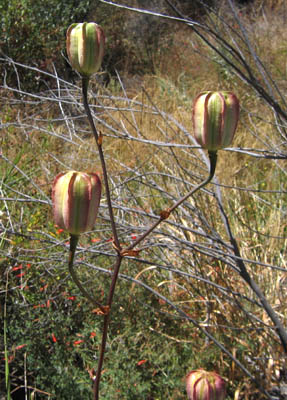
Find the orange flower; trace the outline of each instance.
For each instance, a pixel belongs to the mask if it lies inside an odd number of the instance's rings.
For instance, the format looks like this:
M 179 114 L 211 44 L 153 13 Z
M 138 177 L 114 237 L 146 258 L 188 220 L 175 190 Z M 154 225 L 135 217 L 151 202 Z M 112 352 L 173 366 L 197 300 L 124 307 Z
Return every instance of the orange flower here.
M 16 275 L 16 277 L 20 278 L 21 277 L 25 275 L 25 272 L 23 272 L 21 273 Z
M 84 340 L 80 339 L 81 340 L 77 340 L 73 342 L 73 345 L 76 346 L 84 342 Z
M 20 265 L 12 268 L 12 271 L 16 271 L 23 268 L 23 267 L 21 263 Z
M 137 362 L 137 366 L 140 366 L 147 362 L 147 360 L 143 359 L 145 360 L 141 360 Z
M 53 332 L 52 335 L 52 340 L 55 344 L 57 342 L 57 338 L 55 336 Z
M 17 350 L 18 350 L 26 346 L 27 346 L 27 344 L 23 344 L 18 346 L 14 349 Z

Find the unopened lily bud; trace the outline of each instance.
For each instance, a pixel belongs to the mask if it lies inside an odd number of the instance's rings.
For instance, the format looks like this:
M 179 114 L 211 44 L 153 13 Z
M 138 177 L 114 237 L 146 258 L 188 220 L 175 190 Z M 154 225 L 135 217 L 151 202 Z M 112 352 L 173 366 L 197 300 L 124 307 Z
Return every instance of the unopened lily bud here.
M 192 119 L 195 139 L 203 148 L 213 152 L 229 146 L 233 139 L 239 118 L 239 102 L 236 96 L 231 92 L 213 92 L 209 91 L 200 93 L 194 101 Z
M 66 45 L 68 57 L 73 68 L 83 76 L 89 77 L 94 73 L 98 71 L 101 65 L 104 53 L 105 37 L 103 30 L 100 26 L 93 22 L 89 23 L 86 22 L 82 23 L 75 23 L 70 26 L 67 31 Z
M 217 373 L 213 372 L 209 372 L 202 369 L 198 369 L 190 372 L 186 378 L 186 389 L 188 396 L 189 400 L 224 400 L 226 397 L 226 385 L 224 380 Z
M 53 212 L 55 224 L 61 228 L 76 236 L 92 229 L 95 223 L 99 206 L 101 194 L 101 181 L 98 175 L 94 173 L 87 173 L 72 171 L 58 174 L 54 180 L 52 188 L 52 194 Z

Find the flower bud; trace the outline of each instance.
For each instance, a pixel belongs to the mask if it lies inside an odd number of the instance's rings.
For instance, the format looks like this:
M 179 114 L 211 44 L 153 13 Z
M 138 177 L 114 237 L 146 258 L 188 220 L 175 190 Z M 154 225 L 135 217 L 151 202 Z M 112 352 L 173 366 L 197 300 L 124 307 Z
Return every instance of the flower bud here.
M 213 152 L 229 146 L 233 140 L 239 117 L 239 102 L 236 96 L 230 92 L 211 92 L 209 91 L 200 93 L 196 98 L 194 102 L 192 118 L 195 139 L 203 148 Z
M 101 194 L 101 181 L 97 174 L 93 173 L 87 173 L 72 171 L 58 174 L 54 180 L 52 188 L 52 197 L 54 220 L 56 225 L 74 235 L 78 235 L 92 229 L 95 223 L 99 206 Z
M 104 53 L 105 37 L 103 30 L 100 26 L 93 22 L 89 23 L 86 22 L 82 23 L 75 23 L 70 26 L 67 31 L 66 47 L 68 56 L 72 67 L 82 75 L 89 77 L 94 73 L 98 71 L 101 65 Z
M 226 388 L 225 381 L 217 373 L 213 372 L 209 372 L 202 369 L 198 369 L 190 372 L 186 378 L 186 389 L 188 396 L 189 400 L 224 400 L 226 397 Z

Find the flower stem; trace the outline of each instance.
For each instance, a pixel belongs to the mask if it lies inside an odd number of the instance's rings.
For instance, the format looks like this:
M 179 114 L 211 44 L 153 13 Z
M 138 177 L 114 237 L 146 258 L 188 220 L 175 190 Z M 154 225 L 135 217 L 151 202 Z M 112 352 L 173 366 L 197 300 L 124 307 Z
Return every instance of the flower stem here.
M 115 224 L 111 200 L 105 161 L 102 148 L 102 139 L 98 133 L 89 107 L 87 94 L 88 90 L 89 78 L 83 76 L 82 84 L 83 103 L 88 119 L 91 128 L 97 145 L 101 162 L 108 206 L 115 247 L 117 251 L 117 256 L 113 272 L 112 280 L 109 291 L 107 303 L 108 313 L 104 312 L 104 317 L 102 337 L 101 347 L 95 381 L 94 382 L 94 400 L 99 400 L 99 386 L 107 339 L 108 330 L 110 319 L 110 312 L 113 300 L 114 293 L 119 272 L 121 263 L 123 258 Z M 210 164 L 210 170 L 208 178 L 201 183 L 173 205 L 167 212 L 163 212 L 157 221 L 137 240 L 125 250 L 129 250 L 133 248 L 157 227 L 162 221 L 168 217 L 171 212 L 184 202 L 187 198 L 206 185 L 211 181 L 214 175 L 216 166 L 217 154 L 216 152 L 209 152 Z
M 92 297 L 85 289 L 79 280 L 74 269 L 73 270 L 74 258 L 76 249 L 79 238 L 79 236 L 77 235 L 72 235 L 71 233 L 70 238 L 70 242 L 69 259 L 68 263 L 69 271 L 73 280 L 85 298 L 86 298 L 93 304 L 99 307 L 103 313 L 105 312 L 105 308 Z
M 88 102 L 88 91 L 89 77 L 82 77 L 82 86 L 83 102 L 86 114 L 93 134 L 96 141 L 97 146 L 101 163 L 104 180 L 105 189 L 110 219 L 114 242 L 117 249 L 120 249 L 120 245 L 115 224 L 112 206 L 111 201 L 110 191 L 108 182 L 108 178 L 106 166 L 101 141 L 92 116 Z
M 112 206 L 106 166 L 102 146 L 102 139 L 98 133 L 92 116 L 88 102 L 88 86 L 89 80 L 87 77 L 83 77 L 82 82 L 83 103 L 92 132 L 96 141 L 102 168 L 103 175 L 110 220 L 114 243 L 117 253 L 116 261 L 114 265 L 113 274 L 108 296 L 107 305 L 107 309 L 110 310 L 113 300 L 113 297 L 122 260 L 120 243 L 118 237 Z M 94 384 L 94 400 L 99 400 L 99 385 L 106 346 L 108 330 L 110 319 L 110 311 L 108 313 L 104 312 L 104 317 L 101 347 L 97 370 L 96 377 Z
M 136 240 L 128 247 L 125 250 L 126 252 L 133 249 L 136 246 L 156 228 L 163 220 L 167 219 L 171 212 L 172 212 L 180 205 L 189 197 L 202 188 L 208 184 L 212 179 L 214 175 L 216 167 L 217 161 L 217 152 L 209 151 L 208 153 L 210 161 L 210 168 L 208 177 L 202 182 L 197 186 L 195 187 L 183 197 L 176 202 L 173 206 L 169 208 L 165 211 L 161 213 L 161 215 L 157 221 L 145 232 Z

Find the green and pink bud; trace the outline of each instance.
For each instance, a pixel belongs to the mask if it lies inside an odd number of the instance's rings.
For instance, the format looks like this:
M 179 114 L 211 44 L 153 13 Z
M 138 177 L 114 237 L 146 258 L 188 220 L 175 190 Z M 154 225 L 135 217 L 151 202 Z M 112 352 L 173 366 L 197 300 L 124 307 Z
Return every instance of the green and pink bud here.
M 101 181 L 99 177 L 96 173 L 87 173 L 72 171 L 58 174 L 54 180 L 52 188 L 52 199 L 54 220 L 56 225 L 73 235 L 77 236 L 84 232 L 90 231 L 93 227 L 95 223 L 100 202 L 101 192 Z
M 207 91 L 199 94 L 194 101 L 192 119 L 195 139 L 201 147 L 213 152 L 229 146 L 233 139 L 239 119 L 239 102 L 236 96 L 231 92 L 224 91 L 220 92 L 215 92 Z
M 89 23 L 86 22 L 82 23 L 75 23 L 70 26 L 67 31 L 66 44 L 68 57 L 73 68 L 81 74 L 82 76 L 89 77 L 100 69 L 100 68 L 104 54 L 105 40 L 104 32 L 100 26 L 93 22 Z
M 186 378 L 186 389 L 188 396 L 189 400 L 224 400 L 226 397 L 226 386 L 225 382 L 221 376 L 214 372 L 209 372 L 202 369 L 198 369 L 190 372 Z

